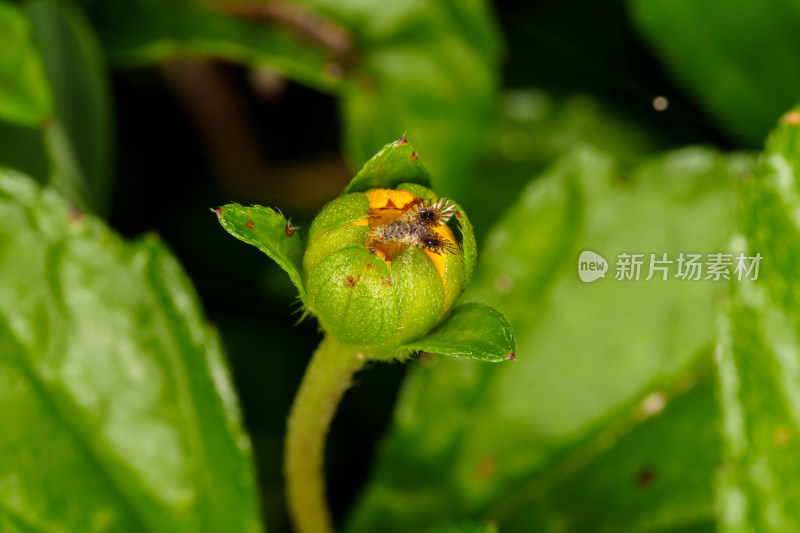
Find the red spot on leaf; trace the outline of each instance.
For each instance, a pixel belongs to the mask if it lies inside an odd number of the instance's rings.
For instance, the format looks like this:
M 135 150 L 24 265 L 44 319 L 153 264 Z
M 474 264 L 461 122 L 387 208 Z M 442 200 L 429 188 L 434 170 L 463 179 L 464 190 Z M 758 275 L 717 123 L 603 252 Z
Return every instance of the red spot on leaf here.
M 384 277 L 382 278 L 382 282 L 384 285 L 391 286 L 393 282 L 392 281 L 390 278 Z
M 374 248 L 369 248 L 369 252 L 374 255 L 377 255 L 377 250 Z
M 69 211 L 69 220 L 72 226 L 79 226 L 83 223 L 85 218 L 85 214 L 76 206 L 70 204 Z
M 404 136 L 397 141 L 395 142 L 398 144 L 406 144 L 408 142 L 406 138 Z
M 516 359 L 516 355 L 515 352 L 510 352 L 508 356 L 507 355 L 506 360 L 514 360 Z
M 356 279 L 352 276 L 347 276 L 346 280 L 345 282 L 348 287 L 354 287 L 356 283 Z
M 496 462 L 493 456 L 487 455 L 483 457 L 475 468 L 474 473 L 477 478 L 481 481 L 486 481 L 493 475 L 496 470 Z
M 254 224 L 252 220 L 248 220 L 246 223 L 246 225 L 249 229 L 253 229 L 254 228 Z
M 648 486 L 654 482 L 655 474 L 653 470 L 649 468 L 643 468 L 639 473 L 637 477 L 636 481 L 639 486 L 644 487 Z
M 295 231 L 293 227 L 288 223 L 287 223 L 285 231 L 286 235 L 289 236 L 293 235 L 294 231 Z
M 414 161 L 418 159 L 418 155 L 416 151 L 414 151 L 411 155 L 411 160 L 415 160 Z
M 368 263 L 367 266 L 367 268 L 371 269 L 375 269 L 376 268 L 375 264 L 371 263 Z
M 460 212 L 461 211 L 456 211 L 455 214 L 456 217 L 460 219 L 462 216 Z
M 222 212 L 220 208 L 217 208 L 213 210 L 213 211 L 218 218 L 221 218 L 222 214 Z

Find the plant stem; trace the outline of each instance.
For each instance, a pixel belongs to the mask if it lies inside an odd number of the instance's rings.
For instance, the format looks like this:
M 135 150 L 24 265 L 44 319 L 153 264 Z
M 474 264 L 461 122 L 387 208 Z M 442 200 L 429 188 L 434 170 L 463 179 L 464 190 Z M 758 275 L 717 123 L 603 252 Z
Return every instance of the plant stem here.
M 297 533 L 330 533 L 334 531 L 331 515 L 327 504 L 324 474 L 324 459 L 325 439 L 337 407 L 346 389 L 350 386 L 352 376 L 363 366 L 365 358 L 360 356 L 356 348 L 341 344 L 326 336 L 313 355 L 294 401 L 288 421 L 284 469 L 289 510 Z

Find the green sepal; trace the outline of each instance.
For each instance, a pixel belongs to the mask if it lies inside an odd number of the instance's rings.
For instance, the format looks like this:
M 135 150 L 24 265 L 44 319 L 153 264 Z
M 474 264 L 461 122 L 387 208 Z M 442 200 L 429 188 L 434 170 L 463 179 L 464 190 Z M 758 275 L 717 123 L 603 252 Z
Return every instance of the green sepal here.
M 318 235 L 318 234 L 328 229 L 346 224 L 352 223 L 358 220 L 369 216 L 369 202 L 366 196 L 360 193 L 346 194 L 339 197 L 326 204 L 321 211 L 315 218 L 308 233 L 310 246 Z
M 305 252 L 302 263 L 303 280 L 307 287 L 308 278 L 313 270 L 324 258 L 333 253 L 345 248 L 352 247 L 363 247 L 364 242 L 369 228 L 365 226 L 357 225 L 347 224 L 342 226 L 329 228 L 319 233 L 311 240 Z
M 476 265 L 477 253 L 477 245 L 473 228 L 463 208 L 458 204 L 450 199 L 456 207 L 457 213 L 456 217 L 462 236 L 461 246 L 463 259 L 463 283 L 462 287 L 467 287 L 470 283 Z M 402 183 L 397 186 L 398 189 L 405 189 L 426 200 L 430 200 L 438 198 L 436 194 L 428 188 L 412 183 Z M 461 290 L 460 287 L 456 295 L 460 294 Z M 448 270 L 450 267 L 450 261 L 448 261 Z
M 502 314 L 486 304 L 472 302 L 457 306 L 451 315 L 428 335 L 416 341 L 400 346 L 400 352 L 424 351 L 432 353 L 465 357 L 491 362 L 496 362 L 515 358 L 516 342 L 511 325 Z
M 462 241 L 461 245 L 464 264 L 464 286 L 467 287 L 471 282 L 472 276 L 476 266 L 477 256 L 477 244 L 472 224 L 461 206 L 453 201 L 458 211 L 457 219 L 462 235 Z
M 444 306 L 443 313 L 445 314 L 449 312 L 464 290 L 465 285 L 464 281 L 465 277 L 464 258 L 463 254 L 445 254 L 445 281 L 443 282 L 444 290 Z
M 407 190 L 411 192 L 417 196 L 425 200 L 433 200 L 439 197 L 429 188 L 429 187 L 410 182 L 408 183 L 402 183 L 398 184 L 396 188 L 402 190 Z
M 425 334 L 439 322 L 443 315 L 445 298 L 441 278 L 433 263 L 421 248 L 409 247 L 402 251 L 392 263 L 390 269 L 398 303 L 400 314 L 394 341 L 395 345 Z
M 345 189 L 344 193 L 363 192 L 371 189 L 380 188 L 396 189 L 400 183 L 414 183 L 430 188 L 432 184 L 430 174 L 419 159 L 413 147 L 404 138 L 385 145 L 375 156 L 368 161 L 350 182 Z
M 398 309 L 395 286 L 391 281 L 389 269 L 381 258 L 370 253 L 368 249 L 361 247 L 349 247 L 328 255 L 311 271 L 308 281 L 309 294 L 312 308 L 324 330 L 339 342 L 347 344 L 364 345 L 380 344 L 394 335 L 398 324 Z
M 270 208 L 259 206 L 246 207 L 236 203 L 232 203 L 214 210 L 224 229 L 229 233 L 240 240 L 256 247 L 266 254 L 285 270 L 298 291 L 301 301 L 307 305 L 306 291 L 302 279 L 301 270 L 304 247 L 303 241 L 298 231 L 288 231 L 289 223 L 281 214 Z

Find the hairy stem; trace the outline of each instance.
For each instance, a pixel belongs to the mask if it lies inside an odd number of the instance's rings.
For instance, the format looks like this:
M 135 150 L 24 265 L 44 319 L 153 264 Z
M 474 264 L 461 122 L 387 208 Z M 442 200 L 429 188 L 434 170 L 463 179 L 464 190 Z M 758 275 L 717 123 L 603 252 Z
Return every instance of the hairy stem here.
M 330 511 L 327 504 L 324 474 L 324 459 L 325 439 L 337 407 L 353 376 L 364 364 L 364 357 L 359 355 L 357 350 L 326 337 L 317 348 L 306 371 L 289 416 L 284 469 L 289 510 L 297 533 L 330 533 L 334 531 Z

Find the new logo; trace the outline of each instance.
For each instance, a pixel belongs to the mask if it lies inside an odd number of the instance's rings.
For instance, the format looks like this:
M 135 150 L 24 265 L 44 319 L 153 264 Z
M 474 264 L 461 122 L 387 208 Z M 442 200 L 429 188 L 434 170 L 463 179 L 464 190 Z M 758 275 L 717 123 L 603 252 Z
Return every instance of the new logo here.
M 586 250 L 581 253 L 578 262 L 578 274 L 582 282 L 589 283 L 595 281 L 600 278 L 604 278 L 608 268 L 608 262 L 601 256 L 594 252 Z

